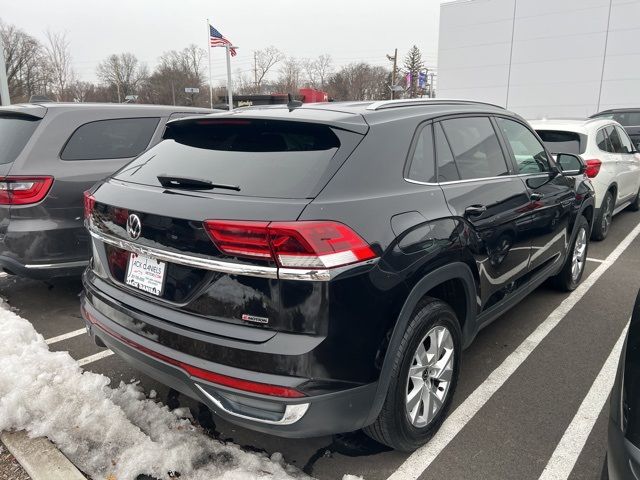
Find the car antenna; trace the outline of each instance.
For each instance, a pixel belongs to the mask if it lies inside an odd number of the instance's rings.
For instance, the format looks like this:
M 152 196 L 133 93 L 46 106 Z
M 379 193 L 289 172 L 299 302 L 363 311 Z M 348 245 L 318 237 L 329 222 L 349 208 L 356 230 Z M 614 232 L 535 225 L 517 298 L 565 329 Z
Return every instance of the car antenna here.
M 294 100 L 291 94 L 292 93 L 288 93 L 288 98 L 287 107 L 291 113 L 294 109 L 302 106 L 303 104 L 304 103 L 298 100 Z

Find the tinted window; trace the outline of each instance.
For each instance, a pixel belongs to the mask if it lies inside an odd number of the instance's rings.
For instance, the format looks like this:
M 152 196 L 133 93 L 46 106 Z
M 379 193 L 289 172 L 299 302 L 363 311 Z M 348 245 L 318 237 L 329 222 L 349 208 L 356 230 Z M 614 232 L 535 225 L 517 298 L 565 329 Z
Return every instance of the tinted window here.
M 472 117 L 447 120 L 442 122 L 443 128 L 454 156 L 459 173 L 462 179 L 470 179 L 500 176 L 508 174 L 508 169 L 497 137 L 489 119 L 485 117 Z
M 421 129 L 418 136 L 413 153 L 409 171 L 408 178 L 414 180 L 424 182 L 431 182 L 435 181 L 435 173 L 434 150 L 432 128 L 430 124 Z
M 557 153 L 565 153 L 582 154 L 586 149 L 586 142 L 583 142 L 580 135 L 576 132 L 548 130 L 535 130 L 543 141 L 549 151 L 554 154 Z
M 78 128 L 72 135 L 65 146 L 61 154 L 61 160 L 84 160 L 128 158 L 137 156 L 146 149 L 159 122 L 159 118 L 129 118 L 97 121 L 85 124 Z
M 435 143 L 436 149 L 438 174 L 437 176 L 438 182 L 443 182 L 459 180 L 460 178 L 450 147 L 440 124 L 439 123 L 434 126 L 435 132 Z
M 606 134 L 608 135 L 611 148 L 609 151 L 613 153 L 623 153 L 622 143 L 618 133 L 613 126 L 608 126 L 610 127 L 606 127 Z
M 22 116 L 3 116 L 0 116 L 0 164 L 5 164 L 13 162 L 21 152 L 35 130 L 39 123 L 39 119 L 26 118 Z
M 607 134 L 606 133 L 604 128 L 603 128 L 598 131 L 596 138 L 596 142 L 599 149 L 606 152 L 611 150 L 611 146 L 609 144 L 609 139 Z
M 326 172 L 334 166 L 332 160 L 342 145 L 340 140 L 331 128 L 325 125 L 295 122 L 235 119 L 231 120 L 209 120 L 197 119 L 168 124 L 164 140 L 117 173 L 115 178 L 136 183 L 159 186 L 158 175 L 172 175 L 209 181 L 214 183 L 238 186 L 241 190 L 214 189 L 210 192 L 234 195 L 286 198 L 307 198 L 311 196 Z M 341 138 L 357 134 L 339 131 Z
M 619 113 L 614 113 L 611 117 L 622 125 L 625 126 L 640 126 L 640 112 L 621 112 Z
M 537 173 L 549 171 L 549 161 L 543 146 L 529 129 L 517 122 L 502 118 L 496 118 L 497 123 L 511 147 L 519 173 Z
M 622 153 L 631 153 L 634 149 L 630 140 L 626 132 L 620 127 L 616 126 L 615 129 L 621 141 L 622 147 Z

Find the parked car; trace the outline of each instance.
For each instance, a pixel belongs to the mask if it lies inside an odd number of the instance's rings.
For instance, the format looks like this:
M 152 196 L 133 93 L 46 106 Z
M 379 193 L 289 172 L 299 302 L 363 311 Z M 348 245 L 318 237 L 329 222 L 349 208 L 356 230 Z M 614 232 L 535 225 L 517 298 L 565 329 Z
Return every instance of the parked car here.
M 210 113 L 208 109 L 126 104 L 44 103 L 15 105 L 0 108 L 0 268 L 8 273 L 43 279 L 66 275 L 80 275 L 91 255 L 89 236 L 83 224 L 83 192 L 96 182 L 114 172 L 160 140 L 167 120 L 186 115 Z
M 598 118 L 611 119 L 621 124 L 630 137 L 637 150 L 640 150 L 640 108 L 623 108 L 619 109 L 612 109 L 599 112 L 589 118 Z
M 613 480 L 636 480 L 640 471 L 640 324 L 640 292 L 638 293 L 634 307 L 625 343 L 622 349 L 621 357 L 610 400 L 610 412 L 608 426 L 608 446 L 607 457 L 603 477 Z
M 594 210 L 593 190 L 579 155 L 560 155 L 556 163 L 524 120 L 497 106 L 463 101 L 415 100 L 258 107 L 167 123 L 165 140 L 86 193 L 87 225 L 93 239 L 94 259 L 85 273 L 81 309 L 92 337 L 149 375 L 206 404 L 221 417 L 248 428 L 286 437 L 306 437 L 365 429 L 366 434 L 395 449 L 410 451 L 428 441 L 443 421 L 456 388 L 461 353 L 481 330 L 551 276 L 564 291 L 576 288 L 583 273 Z
M 542 120 L 530 122 L 551 153 L 569 152 L 581 155 L 585 160 L 587 167 L 586 173 L 592 180 L 596 193 L 596 212 L 592 235 L 593 240 L 603 240 L 609 233 L 612 217 L 627 207 L 634 211 L 640 210 L 640 157 L 624 129 L 615 121 L 607 119 L 590 119 L 585 120 Z

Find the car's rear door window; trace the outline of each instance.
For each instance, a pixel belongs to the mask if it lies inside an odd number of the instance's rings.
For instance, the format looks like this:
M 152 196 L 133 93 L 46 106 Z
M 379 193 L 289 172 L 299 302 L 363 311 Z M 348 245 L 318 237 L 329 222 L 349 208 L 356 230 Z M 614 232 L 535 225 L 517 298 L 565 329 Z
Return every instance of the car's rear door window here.
M 219 185 L 238 187 L 238 191 L 217 187 L 208 190 L 213 193 L 280 198 L 310 198 L 316 193 L 318 184 L 337 168 L 333 160 L 335 156 L 344 159 L 345 155 L 336 155 L 339 151 L 348 155 L 362 136 L 351 132 L 335 129 L 327 125 L 302 122 L 255 119 L 191 119 L 167 124 L 164 140 L 117 173 L 114 178 L 125 181 L 154 186 L 161 186 L 158 176 L 176 176 L 196 180 L 202 180 Z
M 456 166 L 462 179 L 471 179 L 495 177 L 510 174 L 496 133 L 488 117 L 470 117 L 468 118 L 456 118 L 442 121 L 442 126 L 455 159 Z
M 438 182 L 446 182 L 460 180 L 460 176 L 456 166 L 452 152 L 441 125 L 438 122 L 434 127 L 436 153 L 437 159 L 437 178 Z
M 583 153 L 586 149 L 586 142 L 583 142 L 580 134 L 576 132 L 560 130 L 536 130 L 538 134 L 551 154 L 561 153 L 569 153 L 579 155 Z
M 125 118 L 94 121 L 83 125 L 76 129 L 67 142 L 60 155 L 61 160 L 87 160 L 132 158 L 140 154 L 147 148 L 158 125 L 160 119 L 156 117 L 147 117 L 145 118 Z
M 611 148 L 610 152 L 615 153 L 623 153 L 622 141 L 619 135 L 614 126 L 607 126 L 606 129 L 606 134 L 608 135 Z
M 0 115 L 0 164 L 5 164 L 12 163 L 22 151 L 36 129 L 39 123 L 40 119 L 18 115 Z
M 522 124 L 512 120 L 498 117 L 496 121 L 505 138 L 509 144 L 514 157 L 515 162 L 518 168 L 518 173 L 523 174 L 550 172 L 549 160 L 544 147 L 530 130 Z
M 434 149 L 432 129 L 432 125 L 429 124 L 422 127 L 419 132 L 412 151 L 411 161 L 408 174 L 408 179 L 427 183 L 435 181 L 435 172 Z
M 611 152 L 611 146 L 609 142 L 609 138 L 604 127 L 597 132 L 596 139 L 596 143 L 598 147 L 601 151 L 607 152 Z

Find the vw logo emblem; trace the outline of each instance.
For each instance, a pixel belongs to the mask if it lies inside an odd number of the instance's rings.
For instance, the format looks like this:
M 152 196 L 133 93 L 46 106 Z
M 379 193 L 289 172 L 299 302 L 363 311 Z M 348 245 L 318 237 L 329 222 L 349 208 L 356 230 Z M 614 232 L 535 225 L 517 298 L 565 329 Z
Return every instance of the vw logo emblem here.
M 127 220 L 126 227 L 127 233 L 131 239 L 138 239 L 141 233 L 142 224 L 140 218 L 135 214 L 130 214 Z

